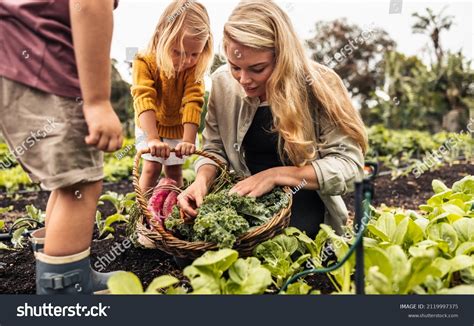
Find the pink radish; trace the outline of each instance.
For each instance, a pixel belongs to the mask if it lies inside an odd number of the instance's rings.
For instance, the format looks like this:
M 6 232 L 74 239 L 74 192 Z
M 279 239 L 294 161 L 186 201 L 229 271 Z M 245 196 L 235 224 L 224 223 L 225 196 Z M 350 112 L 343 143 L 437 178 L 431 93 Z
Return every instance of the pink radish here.
M 162 212 L 163 206 L 167 197 L 171 191 L 167 189 L 160 189 L 160 186 L 171 185 L 177 186 L 177 184 L 175 180 L 168 178 L 162 178 L 155 189 L 150 199 L 148 204 L 148 208 L 153 214 L 162 217 Z
M 167 197 L 164 203 L 162 211 L 162 215 L 164 219 L 165 219 L 171 215 L 173 208 L 177 203 L 177 199 L 178 193 L 174 191 L 172 191 Z

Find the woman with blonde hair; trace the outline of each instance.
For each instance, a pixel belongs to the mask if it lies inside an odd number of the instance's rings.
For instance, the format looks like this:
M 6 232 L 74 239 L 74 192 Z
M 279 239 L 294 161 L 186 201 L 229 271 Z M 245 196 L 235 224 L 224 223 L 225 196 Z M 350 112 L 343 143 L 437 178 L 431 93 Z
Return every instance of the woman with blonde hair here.
M 311 236 L 315 235 L 321 223 L 330 224 L 340 233 L 347 217 L 347 210 L 341 196 L 353 189 L 353 183 L 363 175 L 363 157 L 367 147 L 367 137 L 363 123 L 358 113 L 351 103 L 348 93 L 339 77 L 331 70 L 308 59 L 287 14 L 272 1 L 243 1 L 235 8 L 225 26 L 223 45 L 228 64 L 218 69 L 212 76 L 213 81 L 203 135 L 205 151 L 213 154 L 228 164 L 230 168 L 247 177 L 230 191 L 242 195 L 258 197 L 270 191 L 277 186 L 288 186 L 293 188 L 294 197 L 292 209 L 291 225 L 298 227 Z M 201 158 L 196 163 L 197 179 L 179 198 L 179 204 L 189 217 L 194 217 L 218 172 L 212 160 Z
M 194 152 L 197 131 L 199 126 L 204 98 L 204 86 L 203 79 L 213 58 L 213 38 L 211 33 L 208 13 L 204 6 L 196 1 L 187 0 L 171 1 L 161 16 L 147 50 L 136 58 L 133 63 L 133 82 L 132 91 L 136 120 L 135 138 L 137 150 L 150 147 L 150 154 L 143 155 L 144 162 L 139 186 L 146 192 L 155 186 L 164 165 L 166 176 L 174 180 L 178 186 L 182 186 L 182 165 L 185 159 L 181 156 L 189 155 Z M 175 148 L 175 153 L 170 152 L 171 147 Z

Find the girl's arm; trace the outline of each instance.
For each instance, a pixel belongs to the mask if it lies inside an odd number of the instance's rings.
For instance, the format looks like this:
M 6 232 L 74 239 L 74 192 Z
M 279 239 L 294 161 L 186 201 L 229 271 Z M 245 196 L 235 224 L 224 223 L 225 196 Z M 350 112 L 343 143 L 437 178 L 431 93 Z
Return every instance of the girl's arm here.
M 184 133 L 182 142 L 177 145 L 175 149 L 175 153 L 177 157 L 182 157 L 183 155 L 187 156 L 192 155 L 195 151 L 195 146 L 196 136 L 198 131 L 198 127 L 196 124 L 192 123 L 185 123 L 184 126 Z
M 155 87 L 155 82 L 150 68 L 145 60 L 138 56 L 133 62 L 133 72 L 132 74 L 133 84 L 131 88 L 131 92 L 133 99 L 133 104 L 136 116 L 138 117 L 139 127 L 144 130 L 147 136 L 147 139 L 156 139 L 158 135 L 156 124 L 156 113 L 158 109 L 157 103 L 158 99 L 157 91 Z
M 151 110 L 143 112 L 139 117 L 139 120 L 141 129 L 145 132 L 146 136 L 146 140 L 149 141 L 155 139 L 159 139 L 158 130 L 156 124 L 156 116 L 155 111 L 149 111 Z
M 198 130 L 198 125 L 191 123 L 185 123 L 184 125 L 184 129 L 183 142 L 192 143 L 190 144 L 195 144 Z

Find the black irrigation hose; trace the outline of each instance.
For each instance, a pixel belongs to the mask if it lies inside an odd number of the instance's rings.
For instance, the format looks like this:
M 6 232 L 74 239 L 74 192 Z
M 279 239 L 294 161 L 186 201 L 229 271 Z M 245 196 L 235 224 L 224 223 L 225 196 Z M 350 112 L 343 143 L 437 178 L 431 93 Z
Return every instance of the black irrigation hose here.
M 24 217 L 26 218 L 21 218 L 21 223 L 17 223 L 20 224 L 24 222 L 32 222 L 36 224 L 36 228 L 30 229 L 26 231 L 26 235 L 29 236 L 31 231 L 33 231 L 41 227 L 44 227 L 44 223 L 42 223 L 32 218 L 28 218 Z M 16 223 L 13 223 L 13 224 L 8 232 L 9 233 L 0 233 L 0 241 L 4 241 L 11 240 L 13 236 L 14 231 L 17 227 Z
M 288 286 L 301 277 L 306 275 L 318 273 L 327 273 L 338 269 L 343 266 L 355 250 L 356 252 L 356 276 L 355 274 L 356 290 L 357 294 L 364 294 L 364 270 L 363 243 L 363 239 L 365 228 L 370 218 L 370 214 L 371 210 L 370 206 L 373 195 L 373 189 L 372 182 L 378 174 L 378 164 L 374 163 L 366 163 L 366 167 L 371 169 L 372 174 L 361 182 L 356 182 L 355 204 L 356 202 L 356 217 L 354 225 L 354 229 L 358 231 L 355 240 L 344 257 L 339 261 L 332 265 L 324 268 L 318 268 L 308 269 L 296 274 L 286 281 L 280 290 L 279 293 L 286 291 Z
M 364 195 L 365 199 L 365 209 L 364 216 L 362 220 L 362 226 L 357 234 L 356 238 L 354 242 L 345 256 L 341 260 L 334 264 L 330 266 L 323 268 L 316 269 L 316 268 L 305 270 L 301 272 L 296 274 L 288 280 L 285 283 L 280 290 L 280 293 L 287 290 L 288 285 L 294 282 L 299 278 L 306 275 L 310 274 L 321 273 L 327 273 L 338 269 L 343 266 L 345 262 L 349 259 L 352 254 L 356 249 L 362 240 L 365 229 L 365 225 L 367 224 L 370 217 L 370 209 L 371 193 L 367 191 Z

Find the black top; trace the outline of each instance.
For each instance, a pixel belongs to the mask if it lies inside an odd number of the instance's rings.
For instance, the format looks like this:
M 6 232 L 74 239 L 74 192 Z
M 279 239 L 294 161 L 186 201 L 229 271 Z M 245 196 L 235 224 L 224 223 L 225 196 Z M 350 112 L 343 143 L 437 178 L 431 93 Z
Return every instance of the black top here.
M 273 124 L 273 117 L 269 106 L 261 106 L 257 110 L 252 123 L 247 132 L 244 138 L 242 146 L 245 154 L 245 161 L 252 175 L 271 168 L 285 165 L 280 159 L 278 152 L 278 136 L 276 132 L 272 132 Z M 325 207 L 317 192 L 312 190 L 298 190 L 293 187 L 295 193 L 293 197 L 292 213 L 290 225 L 298 228 L 303 231 L 309 236 L 314 237 L 319 229 L 319 224 L 323 223 Z

